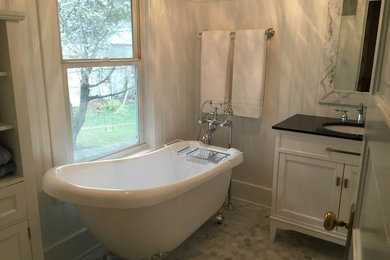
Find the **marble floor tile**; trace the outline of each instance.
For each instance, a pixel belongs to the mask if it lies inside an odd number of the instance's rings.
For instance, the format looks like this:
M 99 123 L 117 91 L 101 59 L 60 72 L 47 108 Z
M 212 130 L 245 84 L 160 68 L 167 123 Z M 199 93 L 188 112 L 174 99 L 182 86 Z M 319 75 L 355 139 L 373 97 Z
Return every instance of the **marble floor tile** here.
M 169 260 L 231 260 L 240 259 L 279 260 L 301 259 L 305 260 L 316 259 L 320 260 L 331 259 L 343 259 L 344 247 L 325 241 L 292 231 L 278 231 L 276 238 L 274 242 L 269 242 L 269 218 L 270 210 L 240 201 L 234 200 L 236 210 L 232 212 L 223 211 L 225 218 L 222 225 L 216 224 L 214 217 L 210 219 L 184 242 L 177 248 L 168 254 L 164 259 Z M 83 260 L 102 260 L 104 255 L 109 251 L 106 247 L 102 246 L 80 259 Z M 122 258 L 113 256 L 112 260 L 125 260 Z

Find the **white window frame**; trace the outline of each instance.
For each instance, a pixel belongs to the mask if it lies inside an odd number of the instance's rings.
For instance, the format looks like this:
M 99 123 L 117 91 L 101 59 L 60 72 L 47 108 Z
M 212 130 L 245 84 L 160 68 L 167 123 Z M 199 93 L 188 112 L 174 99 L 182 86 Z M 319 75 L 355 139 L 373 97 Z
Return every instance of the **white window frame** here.
M 133 38 L 133 48 L 134 58 L 106 59 L 62 59 L 62 52 L 58 8 L 58 4 L 57 0 L 45 0 L 37 2 L 40 24 L 40 37 L 42 48 L 42 57 L 45 80 L 46 96 L 48 108 L 48 116 L 49 120 L 52 157 L 53 164 L 56 165 L 74 162 L 71 113 L 67 77 L 67 69 L 71 68 L 90 67 L 121 66 L 137 66 L 138 70 L 138 98 L 139 142 L 135 144 L 116 151 L 109 151 L 105 154 L 90 158 L 80 161 L 91 161 L 101 159 L 122 157 L 146 148 L 144 129 L 144 72 L 145 68 L 142 52 L 143 34 L 141 28 L 142 15 L 144 8 L 140 0 L 132 0 Z

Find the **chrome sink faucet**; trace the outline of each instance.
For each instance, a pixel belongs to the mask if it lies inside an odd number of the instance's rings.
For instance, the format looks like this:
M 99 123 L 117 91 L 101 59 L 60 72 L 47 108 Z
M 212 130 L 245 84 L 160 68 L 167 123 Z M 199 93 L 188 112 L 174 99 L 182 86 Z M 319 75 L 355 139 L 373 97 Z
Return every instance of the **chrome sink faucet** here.
M 348 119 L 348 111 L 346 110 L 340 109 L 342 110 L 338 109 L 335 109 L 335 111 L 340 112 L 342 113 L 341 120 L 342 122 L 346 122 Z
M 364 121 L 364 107 L 363 103 L 359 104 L 357 107 L 358 115 L 357 119 L 357 123 L 363 123 Z

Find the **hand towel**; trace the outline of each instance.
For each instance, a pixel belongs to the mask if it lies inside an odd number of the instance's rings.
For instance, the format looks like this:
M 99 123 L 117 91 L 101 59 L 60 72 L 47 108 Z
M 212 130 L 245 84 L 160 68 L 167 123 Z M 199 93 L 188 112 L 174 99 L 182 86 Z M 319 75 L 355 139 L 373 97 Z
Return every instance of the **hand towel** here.
M 235 41 L 235 45 L 233 65 L 232 100 L 232 106 L 234 115 L 252 118 L 258 118 L 262 115 L 262 111 L 264 87 L 266 55 L 266 43 L 265 30 L 240 30 L 236 32 Z
M 230 31 L 204 31 L 202 34 L 201 59 L 201 89 L 200 93 L 201 97 L 201 106 L 206 100 L 211 100 L 215 103 L 230 102 L 230 86 L 228 86 L 228 75 L 229 63 L 228 61 L 230 45 Z
M 10 152 L 4 147 L 0 145 L 0 165 L 2 165 L 8 163 L 12 158 L 12 156 Z
M 7 164 L 3 165 L 0 166 L 0 178 L 8 174 L 14 173 L 16 169 L 16 164 L 12 161 L 8 162 Z

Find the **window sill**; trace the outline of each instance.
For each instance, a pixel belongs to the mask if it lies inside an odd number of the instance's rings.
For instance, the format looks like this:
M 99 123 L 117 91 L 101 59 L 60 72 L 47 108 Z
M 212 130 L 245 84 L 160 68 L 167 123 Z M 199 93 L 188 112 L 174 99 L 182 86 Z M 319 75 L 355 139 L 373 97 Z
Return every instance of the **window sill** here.
M 85 162 L 89 162 L 106 160 L 117 159 L 135 156 L 136 155 L 145 153 L 152 149 L 148 146 L 148 145 L 144 143 L 140 143 L 128 148 L 109 154 L 101 156 L 78 162 L 76 163 Z
M 136 146 L 117 153 L 113 154 L 109 156 L 102 157 L 92 161 L 103 160 L 115 159 L 126 158 L 130 158 L 139 156 L 162 149 L 167 145 L 172 144 L 177 141 L 184 141 L 180 139 L 176 139 L 176 140 L 154 148 L 149 146 L 144 143 L 140 144 Z

